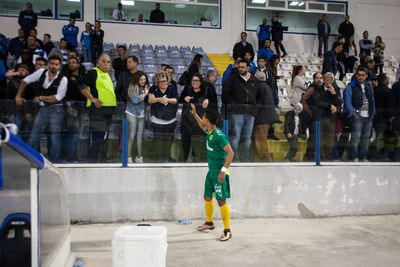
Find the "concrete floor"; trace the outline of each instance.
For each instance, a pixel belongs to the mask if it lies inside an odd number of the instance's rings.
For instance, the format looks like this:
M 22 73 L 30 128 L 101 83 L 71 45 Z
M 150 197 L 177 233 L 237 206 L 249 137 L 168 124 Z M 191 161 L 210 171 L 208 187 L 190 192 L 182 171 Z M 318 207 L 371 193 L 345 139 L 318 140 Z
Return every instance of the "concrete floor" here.
M 233 238 L 227 242 L 220 242 L 216 240 L 223 230 L 221 221 L 216 222 L 216 229 L 209 233 L 203 233 L 196 231 L 195 227 L 199 225 L 204 221 L 193 221 L 193 225 L 182 225 L 175 222 L 149 222 L 153 225 L 162 225 L 168 228 L 168 239 L 167 266 L 183 266 L 187 267 L 202 266 L 269 266 L 278 267 L 282 266 L 291 267 L 309 266 L 338 267 L 363 267 L 374 266 L 383 267 L 400 266 L 400 215 L 382 216 L 343 217 L 312 219 L 291 218 L 245 219 L 237 219 L 231 220 L 231 226 Z M 114 231 L 123 224 L 94 224 L 92 225 L 72 225 L 71 249 L 77 258 L 83 259 L 85 267 L 108 267 L 112 265 L 111 242 Z

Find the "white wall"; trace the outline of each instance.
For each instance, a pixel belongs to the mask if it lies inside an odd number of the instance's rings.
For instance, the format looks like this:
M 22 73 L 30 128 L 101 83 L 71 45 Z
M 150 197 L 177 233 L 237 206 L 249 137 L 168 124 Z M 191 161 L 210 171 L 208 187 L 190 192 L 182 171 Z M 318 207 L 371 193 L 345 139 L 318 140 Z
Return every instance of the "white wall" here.
M 240 32 L 244 30 L 244 0 L 222 0 L 222 29 L 209 29 L 178 27 L 170 27 L 147 25 L 135 25 L 125 24 L 103 23 L 103 28 L 105 32 L 105 41 L 112 42 L 163 44 L 190 45 L 200 45 L 209 53 L 231 53 L 234 43 L 238 41 Z M 400 28 L 396 22 L 400 13 L 400 0 L 382 0 L 378 2 L 374 0 L 349 0 L 349 13 L 352 21 L 356 28 L 356 41 L 360 38 L 364 30 L 368 29 L 372 38 L 380 34 L 386 44 L 386 55 L 400 55 Z M 292 34 L 285 34 L 284 43 L 288 52 L 305 51 L 317 51 L 317 41 L 315 36 Z M 61 38 L 61 28 L 67 21 L 41 19 L 38 25 L 38 30 L 40 37 L 45 33 L 50 33 L 55 40 Z M 0 17 L 0 31 L 8 37 L 16 37 L 18 27 L 17 18 L 7 17 Z M 94 0 L 85 0 L 84 22 L 76 23 L 82 30 L 86 21 L 94 22 Z M 249 35 L 249 41 L 257 47 L 256 35 L 252 31 Z
M 368 215 L 381 214 L 400 214 L 400 180 L 399 175 L 400 165 L 392 164 L 383 165 L 361 164 L 316 167 L 311 164 L 233 164 L 230 180 L 232 198 L 228 200 L 231 216 L 235 218 L 258 217 L 276 217 L 299 216 L 298 204 L 302 203 L 318 216 Z M 154 165 L 133 168 L 81 167 L 65 167 L 59 166 L 64 174 L 69 197 L 71 221 L 104 222 L 113 222 L 123 220 L 170 220 L 204 218 L 204 203 L 203 199 L 204 185 L 207 168 L 205 164 L 182 165 L 170 164 L 162 167 Z M 219 209 L 215 208 L 214 216 L 219 217 Z

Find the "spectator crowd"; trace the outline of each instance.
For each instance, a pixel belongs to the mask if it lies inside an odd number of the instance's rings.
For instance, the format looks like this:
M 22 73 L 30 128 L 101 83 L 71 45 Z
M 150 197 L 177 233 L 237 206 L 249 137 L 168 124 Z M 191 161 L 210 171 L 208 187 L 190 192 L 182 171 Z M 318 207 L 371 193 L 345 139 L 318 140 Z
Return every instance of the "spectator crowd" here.
M 18 20 L 20 27 L 15 38 L 9 40 L 0 33 L 0 121 L 17 123 L 20 137 L 36 150 L 46 152 L 52 162 L 111 162 L 120 160 L 122 119 L 128 120 L 128 161 L 139 163 L 146 161 L 168 162 L 173 160 L 202 161 L 206 159 L 206 137 L 190 113 L 190 104 L 194 104 L 200 117 L 208 109 L 216 109 L 222 113 L 218 126 L 222 128 L 222 119 L 229 121 L 229 138 L 237 161 L 272 161 L 269 145 L 270 140 L 279 140 L 273 125 L 283 123 L 283 132 L 289 146 L 285 161 L 295 161 L 299 139 L 305 139 L 308 145 L 304 160 L 315 160 L 316 122 L 320 123 L 321 159 L 326 161 L 337 160 L 368 161 L 400 160 L 400 84 L 397 80 L 390 90 L 388 76 L 384 73 L 385 45 L 380 35 L 371 41 L 366 30 L 357 47 L 354 37 L 354 27 L 348 15 L 338 29 L 339 37 L 332 37 L 328 16 L 324 15 L 316 25 L 318 36 L 318 56 L 322 58 L 322 70 L 314 72 L 312 83 L 305 78 L 306 65 L 294 64 L 287 96 L 290 106 L 281 122 L 279 115 L 279 98 L 278 81 L 283 78 L 278 72 L 280 60 L 288 55 L 283 43 L 283 27 L 277 15 L 269 23 L 265 17 L 257 30 L 258 51 L 248 41 L 246 32 L 240 33 L 240 41 L 233 46 L 233 63 L 228 66 L 221 78 L 213 68 L 205 72 L 202 66 L 207 58 L 205 53 L 196 53 L 178 80 L 174 65 L 162 64 L 161 69 L 148 72 L 139 67 L 140 59 L 129 51 L 125 45 L 117 45 L 115 58 L 103 52 L 104 33 L 98 20 L 94 26 L 87 22 L 81 33 L 72 16 L 61 31 L 63 36 L 58 42 L 52 42 L 50 34 L 44 34 L 41 41 L 37 36 L 37 18 L 31 3 L 27 3 Z M 150 16 L 150 22 L 163 23 L 164 15 L 158 3 Z M 115 20 L 125 20 L 121 4 L 112 14 Z M 348 72 L 353 76 L 342 91 L 339 85 Z M 153 139 L 151 148 L 146 153 L 145 148 L 147 139 Z M 337 38 L 329 50 L 329 38 Z M 389 149 L 391 137 L 395 148 Z M 42 139 L 47 139 L 46 146 L 41 143 Z M 271 48 L 273 41 L 275 51 Z

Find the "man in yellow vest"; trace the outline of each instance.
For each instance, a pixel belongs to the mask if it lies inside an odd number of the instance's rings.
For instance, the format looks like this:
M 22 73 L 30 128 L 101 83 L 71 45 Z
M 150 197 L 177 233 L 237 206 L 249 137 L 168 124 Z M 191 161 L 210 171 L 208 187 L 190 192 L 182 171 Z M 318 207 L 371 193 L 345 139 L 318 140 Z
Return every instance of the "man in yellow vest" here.
M 115 113 L 116 107 L 116 98 L 112 81 L 108 73 L 111 65 L 110 57 L 106 54 L 102 54 L 99 58 L 98 62 L 98 66 L 87 72 L 87 73 L 83 80 L 88 87 L 80 91 L 87 99 L 87 109 L 89 116 L 89 120 L 91 132 L 91 139 L 92 141 L 88 152 L 89 158 L 95 161 L 100 161 L 104 160 L 99 156 L 99 152 L 102 151 L 105 135 L 109 130 L 112 118 Z

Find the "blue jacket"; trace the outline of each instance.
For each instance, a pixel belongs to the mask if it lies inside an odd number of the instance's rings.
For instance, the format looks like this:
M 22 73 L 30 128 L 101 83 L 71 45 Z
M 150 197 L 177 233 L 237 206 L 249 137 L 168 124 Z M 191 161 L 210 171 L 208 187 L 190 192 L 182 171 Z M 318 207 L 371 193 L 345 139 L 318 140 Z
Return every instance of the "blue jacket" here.
M 19 37 L 16 37 L 12 39 L 9 44 L 9 51 L 11 55 L 15 55 L 17 59 L 18 58 L 19 58 L 21 50 L 25 47 L 26 43 L 26 40 L 23 41 L 19 40 Z
M 322 70 L 322 74 L 324 74 L 327 72 L 332 72 L 335 76 L 338 70 L 337 65 L 337 55 L 333 49 L 331 50 L 329 50 L 324 56 L 323 66 Z
M 80 41 L 82 45 L 82 48 L 86 50 L 91 49 L 91 41 L 90 32 L 85 30 L 85 31 L 82 32 L 81 35 Z
M 0 80 L 5 80 L 6 78 L 5 76 L 6 70 L 4 62 L 3 58 L 4 59 L 7 52 L 7 42 L 6 37 L 2 34 L 1 33 L 2 41 L 0 44 Z
M 30 30 L 36 28 L 37 24 L 37 16 L 33 11 L 29 13 L 25 10 L 20 12 L 18 20 L 18 23 L 25 32 Z
M 228 79 L 229 78 L 234 67 L 233 64 L 229 64 L 227 68 L 223 74 L 222 81 L 222 85 L 224 85 L 224 84 Z
M 325 25 L 322 20 L 319 20 L 318 25 L 317 23 L 318 35 L 320 37 L 325 37 Z M 328 27 L 328 35 L 330 35 L 331 29 L 329 24 L 327 21 Z
M 252 61 L 250 61 L 250 65 L 249 72 L 251 72 L 256 68 L 256 64 Z
M 62 29 L 62 33 L 67 41 L 67 42 L 73 46 L 77 46 L 77 36 L 79 32 L 79 28 L 76 26 L 75 26 L 68 24 L 69 25 L 65 25 Z
M 140 95 L 135 95 L 133 86 L 131 86 L 129 87 L 130 93 L 130 100 L 127 104 L 126 109 L 126 113 L 130 113 L 132 115 L 139 117 L 144 117 L 144 106 L 145 108 L 144 102 L 145 104 L 144 99 L 143 99 L 139 96 L 144 93 L 144 89 L 143 88 L 139 88 L 139 94 Z
M 264 25 L 262 24 L 258 26 L 257 31 L 257 36 L 259 40 L 263 41 L 267 39 L 270 39 L 271 37 L 270 28 L 272 27 L 269 25 Z
M 361 110 L 356 110 L 357 108 L 353 106 L 355 100 L 353 96 L 353 90 L 355 90 L 362 91 L 361 86 L 358 81 L 354 78 L 344 90 L 343 93 L 343 102 L 344 100 L 343 113 L 348 115 L 347 116 L 348 118 L 352 117 L 356 111 L 357 111 L 358 115 L 360 115 L 360 111 Z M 376 114 L 374 98 L 374 92 L 371 83 L 367 81 L 364 82 L 366 92 L 369 102 L 369 112 L 370 116 Z
M 261 48 L 260 50 L 259 48 L 258 55 L 258 59 L 261 55 L 265 55 L 267 60 L 268 61 L 273 54 L 274 56 L 274 51 L 270 49 L 269 50 L 265 48 Z

